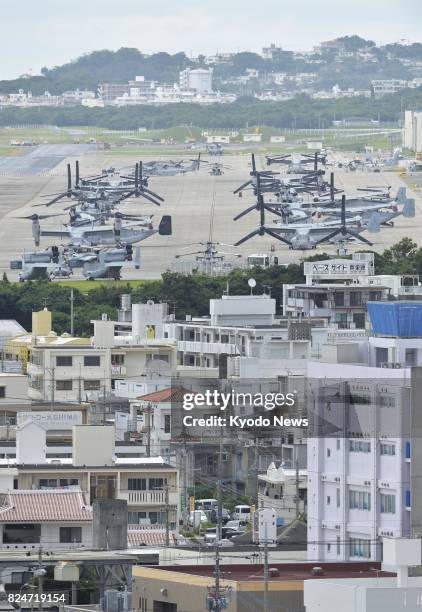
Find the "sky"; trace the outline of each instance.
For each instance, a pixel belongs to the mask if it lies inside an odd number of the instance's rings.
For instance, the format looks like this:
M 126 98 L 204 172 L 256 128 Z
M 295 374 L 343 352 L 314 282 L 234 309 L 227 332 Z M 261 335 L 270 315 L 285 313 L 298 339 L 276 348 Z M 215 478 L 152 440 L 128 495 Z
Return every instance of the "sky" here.
M 340 36 L 356 34 L 380 44 L 404 39 L 413 42 L 422 42 L 422 0 L 117 0 L 0 0 L 0 79 L 10 79 L 31 71 L 36 75 L 43 66 L 51 67 L 65 63 L 91 51 L 102 49 L 116 50 L 121 47 L 135 47 L 146 53 L 165 51 L 172 53 L 183 51 L 188 55 L 209 54 L 242 50 L 258 51 L 273 42 L 291 50 L 310 50 L 314 44 Z

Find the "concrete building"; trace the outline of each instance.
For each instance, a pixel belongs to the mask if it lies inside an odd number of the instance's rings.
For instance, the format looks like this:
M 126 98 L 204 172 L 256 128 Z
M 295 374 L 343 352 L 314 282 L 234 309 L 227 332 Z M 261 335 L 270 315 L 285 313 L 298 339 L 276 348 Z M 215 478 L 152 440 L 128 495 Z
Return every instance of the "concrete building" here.
M 193 90 L 200 94 L 212 92 L 213 91 L 212 84 L 212 79 L 213 73 L 212 69 L 197 69 L 187 68 L 180 72 L 179 82 L 181 90 Z
M 401 79 L 386 79 L 382 80 L 372 80 L 371 83 L 373 93 L 375 98 L 381 97 L 387 94 L 393 94 L 398 92 L 408 87 L 408 81 Z
M 376 575 L 372 577 L 361 577 L 353 576 L 329 578 L 323 581 L 311 579 L 304 584 L 304 600 L 306 612 L 336 612 L 340 609 L 346 612 L 371 612 L 381 610 L 388 612 L 419 612 L 422 601 L 421 597 L 422 577 L 409 577 L 409 568 L 421 565 L 421 539 L 383 538 L 383 570 L 396 573 L 397 578 L 374 569 Z
M 27 421 L 17 430 L 16 459 L 0 460 L 0 492 L 15 490 L 72 490 L 76 487 L 85 493 L 88 506 L 98 499 L 113 499 L 124 500 L 128 506 L 128 525 L 140 525 L 146 528 L 164 526 L 167 509 L 171 528 L 176 529 L 178 524 L 180 492 L 179 488 L 178 469 L 169 465 L 160 457 L 116 457 L 114 435 L 114 428 L 109 426 L 96 427 L 81 425 L 73 427 L 72 457 L 47 457 L 46 430 L 35 422 Z
M 404 147 L 416 153 L 422 152 L 422 111 L 406 110 L 404 114 L 404 122 L 402 134 L 402 143 Z
M 271 463 L 268 468 L 266 473 L 258 475 L 258 507 L 271 508 L 275 510 L 278 524 L 280 525 L 289 523 L 295 519 L 297 515 L 306 515 L 307 503 L 307 470 L 296 468 L 298 469 L 284 467 L 283 463 L 276 467 L 275 463 Z M 283 447 L 282 451 L 286 452 L 287 448 Z
M 172 612 L 195 612 L 206 609 L 212 610 L 212 603 L 215 597 L 214 579 L 215 565 L 181 565 L 162 566 L 158 568 L 135 566 L 133 570 L 133 586 L 132 605 L 141 611 Z M 320 575 L 314 565 L 307 563 L 286 563 L 270 563 L 268 598 L 268 610 L 285 610 L 291 612 L 304 612 L 304 589 L 308 580 L 319 581 L 324 584 L 330 579 L 344 577 L 366 579 L 370 580 L 376 571 L 381 576 L 385 575 L 380 570 L 380 563 L 351 563 L 321 564 Z M 231 612 L 264 612 L 264 569 L 262 563 L 236 564 L 232 559 L 230 565 L 223 565 L 220 594 L 224 604 L 223 608 Z

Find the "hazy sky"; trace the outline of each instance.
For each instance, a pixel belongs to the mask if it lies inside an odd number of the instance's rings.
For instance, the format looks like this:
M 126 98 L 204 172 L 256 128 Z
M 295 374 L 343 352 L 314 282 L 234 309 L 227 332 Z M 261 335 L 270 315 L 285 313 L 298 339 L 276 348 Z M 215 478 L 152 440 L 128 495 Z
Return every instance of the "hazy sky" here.
M 59 65 L 90 51 L 101 49 L 117 49 L 122 46 L 135 47 L 148 53 L 162 50 L 172 52 L 184 51 L 188 54 L 243 50 L 258 51 L 273 41 L 287 49 L 306 50 L 321 41 L 348 34 L 357 34 L 380 43 L 397 41 L 401 39 L 422 42 L 422 0 L 13 0 L 0 0 L 0 79 L 13 78 L 30 69 L 37 74 L 41 67 Z

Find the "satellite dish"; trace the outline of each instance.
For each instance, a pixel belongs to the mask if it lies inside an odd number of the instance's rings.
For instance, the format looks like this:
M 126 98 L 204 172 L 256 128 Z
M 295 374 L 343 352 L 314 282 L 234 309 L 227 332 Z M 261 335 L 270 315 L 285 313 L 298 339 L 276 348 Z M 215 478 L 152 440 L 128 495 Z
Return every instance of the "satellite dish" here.
M 254 278 L 250 278 L 249 280 L 248 278 L 248 285 L 251 289 L 255 287 L 256 285 L 256 280 Z

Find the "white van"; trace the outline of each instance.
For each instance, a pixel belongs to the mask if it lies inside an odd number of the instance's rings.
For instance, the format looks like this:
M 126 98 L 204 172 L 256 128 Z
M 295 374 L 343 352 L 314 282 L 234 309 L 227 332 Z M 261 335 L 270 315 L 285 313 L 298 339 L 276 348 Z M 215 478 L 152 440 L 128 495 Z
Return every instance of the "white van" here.
M 250 521 L 251 519 L 251 506 L 247 505 L 236 505 L 234 511 L 232 514 L 232 520 L 243 520 Z
M 210 511 L 217 507 L 218 503 L 217 499 L 209 498 L 211 499 L 204 499 L 196 500 L 195 503 L 195 509 L 198 510 L 206 511 Z

